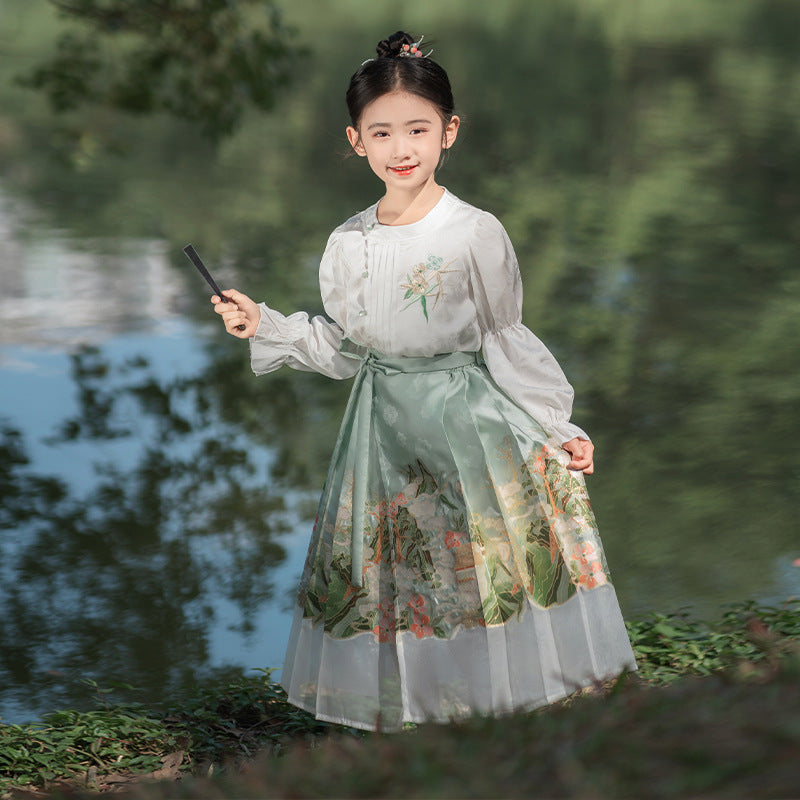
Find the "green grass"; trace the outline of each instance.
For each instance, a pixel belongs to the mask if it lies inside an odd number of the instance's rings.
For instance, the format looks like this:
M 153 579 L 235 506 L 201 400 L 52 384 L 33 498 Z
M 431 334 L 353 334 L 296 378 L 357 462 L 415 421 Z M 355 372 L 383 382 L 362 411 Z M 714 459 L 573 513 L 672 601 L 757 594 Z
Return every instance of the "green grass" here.
M 317 721 L 288 703 L 267 670 L 237 682 L 205 687 L 178 707 L 156 711 L 142 706 L 115 706 L 98 690 L 103 707 L 93 712 L 59 711 L 30 726 L 0 725 L 0 796 L 11 797 L 15 786 L 42 787 L 53 797 L 83 797 L 87 791 L 128 783 L 128 797 L 606 797 L 800 797 L 800 599 L 776 607 L 744 604 L 727 609 L 718 623 L 703 623 L 684 613 L 654 614 L 628 624 L 640 673 L 536 712 L 448 726 L 424 725 L 396 735 L 367 735 Z M 167 784 L 140 783 L 134 776 L 146 774 L 171 779 Z M 71 789 L 57 788 L 66 778 Z

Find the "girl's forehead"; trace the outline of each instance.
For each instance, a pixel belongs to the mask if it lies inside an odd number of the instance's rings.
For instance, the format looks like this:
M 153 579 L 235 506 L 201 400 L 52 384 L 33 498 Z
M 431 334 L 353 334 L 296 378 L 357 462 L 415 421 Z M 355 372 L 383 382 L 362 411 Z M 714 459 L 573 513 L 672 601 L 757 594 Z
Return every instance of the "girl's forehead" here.
M 368 104 L 365 108 L 360 121 L 362 125 L 377 122 L 402 122 L 427 118 L 432 121 L 438 119 L 440 115 L 435 105 L 428 100 L 412 93 L 404 91 L 393 91 L 380 96 Z

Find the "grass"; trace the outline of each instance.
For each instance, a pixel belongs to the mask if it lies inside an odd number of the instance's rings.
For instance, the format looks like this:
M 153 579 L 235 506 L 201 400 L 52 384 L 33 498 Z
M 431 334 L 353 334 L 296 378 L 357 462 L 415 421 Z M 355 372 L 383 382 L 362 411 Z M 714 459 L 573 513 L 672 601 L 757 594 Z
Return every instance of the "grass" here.
M 99 790 L 122 789 L 131 797 L 582 797 L 800 797 L 800 599 L 775 608 L 748 603 L 732 607 L 714 624 L 693 620 L 687 613 L 655 614 L 628 624 L 640 669 L 638 675 L 536 712 L 449 726 L 424 726 L 396 735 L 368 736 L 318 721 L 289 704 L 266 670 L 239 682 L 207 687 L 180 707 L 157 711 L 140 706 L 115 706 L 99 691 L 102 708 L 91 712 L 60 711 L 28 726 L 0 725 L 0 796 L 11 797 L 18 787 L 39 788 L 46 797 L 82 797 Z M 141 781 L 143 774 L 171 781 L 159 784 Z

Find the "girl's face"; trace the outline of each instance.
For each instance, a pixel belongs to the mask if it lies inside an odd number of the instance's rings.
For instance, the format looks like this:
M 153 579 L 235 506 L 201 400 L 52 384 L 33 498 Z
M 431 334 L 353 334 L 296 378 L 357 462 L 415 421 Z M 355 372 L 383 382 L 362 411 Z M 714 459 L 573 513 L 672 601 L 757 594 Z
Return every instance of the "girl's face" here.
M 357 154 L 368 159 L 371 168 L 386 185 L 387 191 L 418 192 L 432 181 L 443 150 L 451 147 L 456 138 L 460 120 L 455 116 L 445 125 L 435 105 L 417 95 L 402 91 L 384 94 L 365 107 L 358 128 L 347 127 L 347 135 L 351 145 Z

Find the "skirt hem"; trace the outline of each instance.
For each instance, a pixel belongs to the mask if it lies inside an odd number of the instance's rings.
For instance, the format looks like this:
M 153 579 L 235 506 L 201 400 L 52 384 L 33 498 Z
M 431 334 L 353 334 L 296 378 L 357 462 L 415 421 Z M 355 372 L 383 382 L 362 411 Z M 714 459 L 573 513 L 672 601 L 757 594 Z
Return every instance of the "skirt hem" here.
M 393 733 L 402 731 L 404 725 L 409 723 L 418 724 L 432 723 L 437 724 L 450 724 L 464 722 L 473 718 L 500 718 L 511 714 L 531 712 L 560 701 L 597 683 L 616 679 L 624 674 L 638 671 L 638 666 L 634 663 L 623 666 L 619 672 L 600 678 L 588 678 L 583 682 L 575 685 L 571 688 L 542 699 L 521 705 L 512 709 L 486 712 L 475 710 L 460 715 L 440 716 L 424 716 L 404 715 L 398 725 L 384 726 L 354 720 L 339 716 L 316 712 L 312 706 L 289 696 L 287 687 L 282 685 L 287 694 L 288 702 L 314 716 L 316 720 L 372 732 Z

